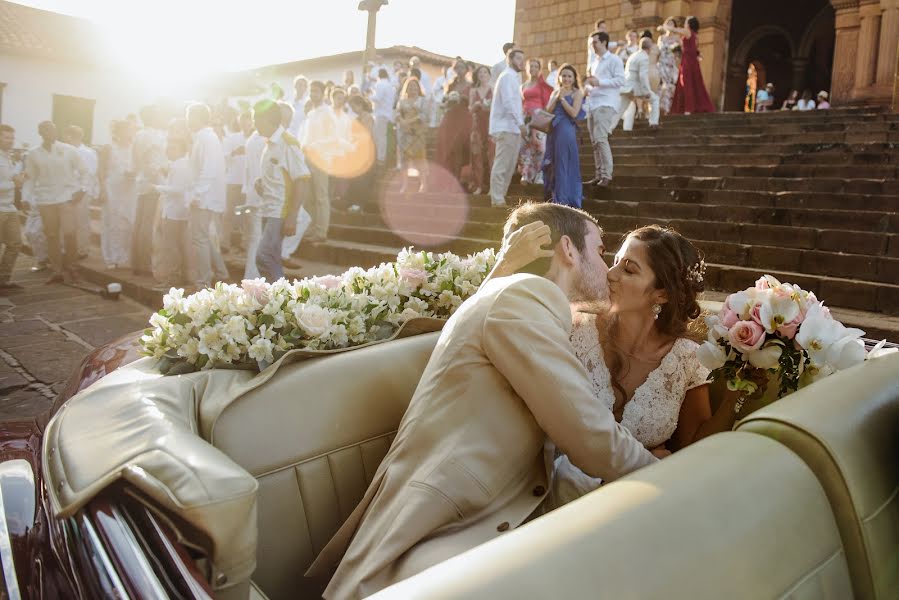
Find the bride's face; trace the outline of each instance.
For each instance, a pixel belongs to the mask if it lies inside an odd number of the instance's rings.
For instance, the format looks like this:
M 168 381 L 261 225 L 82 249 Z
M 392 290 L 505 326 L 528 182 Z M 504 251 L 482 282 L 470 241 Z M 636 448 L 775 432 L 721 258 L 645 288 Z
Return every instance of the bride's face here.
M 647 243 L 632 237 L 627 237 L 614 259 L 614 264 L 608 273 L 610 307 L 612 311 L 618 313 L 630 312 L 645 313 L 650 319 L 653 314 L 651 309 L 652 305 L 663 301 L 664 291 L 654 288 L 656 277 L 649 264 Z

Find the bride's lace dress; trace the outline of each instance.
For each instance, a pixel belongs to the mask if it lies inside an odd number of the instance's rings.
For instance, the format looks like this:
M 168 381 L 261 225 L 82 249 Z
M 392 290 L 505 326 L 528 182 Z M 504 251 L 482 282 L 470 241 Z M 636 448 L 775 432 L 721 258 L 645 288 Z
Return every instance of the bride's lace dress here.
M 653 448 L 666 442 L 675 431 L 682 402 L 687 391 L 706 382 L 709 371 L 699 364 L 695 356 L 698 344 L 686 338 L 678 338 L 659 365 L 635 391 L 632 398 L 624 407 L 621 423 L 640 442 L 647 448 Z M 579 313 L 575 316 L 571 339 L 576 354 L 585 366 L 591 379 L 595 398 L 612 410 L 615 402 L 610 373 L 605 363 L 599 341 L 594 314 Z M 571 464 L 564 454 L 555 459 L 555 473 L 553 481 L 553 503 L 557 506 L 567 503 L 599 487 L 601 480 L 590 477 Z

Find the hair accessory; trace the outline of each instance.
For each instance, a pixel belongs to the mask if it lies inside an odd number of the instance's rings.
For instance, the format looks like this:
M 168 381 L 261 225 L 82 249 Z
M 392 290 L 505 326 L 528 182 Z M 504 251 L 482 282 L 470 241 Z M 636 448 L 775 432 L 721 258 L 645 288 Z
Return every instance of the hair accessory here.
M 659 304 L 653 304 L 652 309 L 652 311 L 654 315 L 654 319 L 658 319 L 660 312 L 661 314 L 662 306 Z
M 687 270 L 687 278 L 697 284 L 701 284 L 704 280 L 704 276 L 706 271 L 706 265 L 703 259 L 699 261 Z

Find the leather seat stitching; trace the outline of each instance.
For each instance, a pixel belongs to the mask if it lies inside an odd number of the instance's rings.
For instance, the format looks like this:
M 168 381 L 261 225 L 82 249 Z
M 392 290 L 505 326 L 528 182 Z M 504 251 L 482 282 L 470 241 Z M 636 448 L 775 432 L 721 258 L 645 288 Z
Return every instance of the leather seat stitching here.
M 797 591 L 803 584 L 826 568 L 830 563 L 844 554 L 842 547 L 839 547 L 833 554 L 817 565 L 808 573 L 798 581 L 788 590 L 780 596 L 781 599 L 790 597 L 788 596 Z

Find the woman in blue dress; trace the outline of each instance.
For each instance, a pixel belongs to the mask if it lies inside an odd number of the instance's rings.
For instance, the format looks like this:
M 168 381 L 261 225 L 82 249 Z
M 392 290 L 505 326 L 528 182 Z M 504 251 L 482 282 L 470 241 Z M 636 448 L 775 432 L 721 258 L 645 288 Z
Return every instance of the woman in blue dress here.
M 585 118 L 583 107 L 584 94 L 579 85 L 576 69 L 568 63 L 559 68 L 557 83 L 558 87 L 553 91 L 546 109 L 554 114 L 552 130 L 546 140 L 546 150 L 543 163 L 544 179 L 544 198 L 555 203 L 581 208 L 583 198 L 583 189 L 581 181 L 577 134 L 577 121 Z

